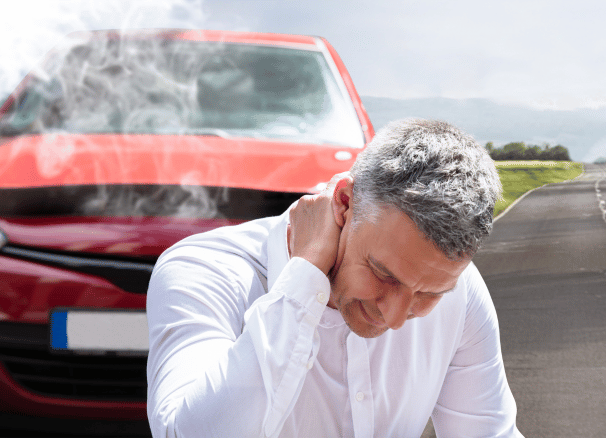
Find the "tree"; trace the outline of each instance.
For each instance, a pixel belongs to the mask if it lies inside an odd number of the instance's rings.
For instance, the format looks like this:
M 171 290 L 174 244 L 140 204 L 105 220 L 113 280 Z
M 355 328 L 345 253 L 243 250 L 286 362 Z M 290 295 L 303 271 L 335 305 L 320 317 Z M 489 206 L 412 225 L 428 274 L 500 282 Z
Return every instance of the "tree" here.
M 526 147 L 523 142 L 512 142 L 503 146 L 503 154 L 505 160 L 524 160 L 524 154 Z
M 524 155 L 524 159 L 527 160 L 538 160 L 540 156 L 541 152 L 541 148 L 537 145 L 531 145 L 525 150 Z
M 490 156 L 492 159 L 497 161 L 504 160 L 503 155 L 504 157 L 503 150 L 500 148 L 495 148 L 497 149 L 493 149 L 491 153 L 490 151 Z
M 551 150 L 552 159 L 554 160 L 563 161 L 570 161 L 569 151 L 564 146 L 560 145 L 555 145 Z
M 570 161 L 568 149 L 561 145 L 557 145 L 551 148 L 550 145 L 546 144 L 544 149 L 541 153 L 539 158 L 542 160 L 566 161 Z
M 550 160 L 570 161 L 568 149 L 561 145 L 557 145 L 552 147 L 546 142 L 542 146 L 532 145 L 526 146 L 524 142 L 511 142 L 505 145 L 501 148 L 495 148 L 493 142 L 488 142 L 485 147 L 492 159 L 497 161 L 504 160 Z

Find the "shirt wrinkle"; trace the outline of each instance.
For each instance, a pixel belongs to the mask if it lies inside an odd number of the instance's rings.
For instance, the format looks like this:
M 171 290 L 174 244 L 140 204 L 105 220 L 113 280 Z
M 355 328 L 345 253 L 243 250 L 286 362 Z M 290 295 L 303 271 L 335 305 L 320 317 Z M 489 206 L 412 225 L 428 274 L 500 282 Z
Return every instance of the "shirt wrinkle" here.
M 330 328 L 337 327 L 341 326 L 345 324 L 345 322 L 341 314 L 338 310 L 328 307 L 327 307 L 323 313 L 319 323 L 320 326 L 324 328 Z
M 401 330 L 389 331 L 369 341 L 350 331 L 340 312 L 325 305 L 331 291 L 327 276 L 305 259 L 289 258 L 287 241 L 288 211 L 279 217 L 262 219 L 189 237 L 165 251 L 153 272 L 148 293 L 148 322 L 150 329 L 150 350 L 148 358 L 148 414 L 153 437 L 178 436 L 182 438 L 207 437 L 352 437 L 359 438 L 384 437 L 419 438 L 432 412 L 438 437 L 475 436 L 523 437 L 515 427 L 515 403 L 507 384 L 501 356 L 494 307 L 480 274 L 471 263 L 456 286 L 460 293 L 449 294 L 428 316 L 407 322 Z M 203 274 L 209 261 L 199 259 L 211 250 L 214 263 L 231 264 L 236 256 L 252 266 L 253 281 L 241 281 L 237 268 L 229 270 L 229 280 L 217 281 Z M 232 327 L 243 327 L 236 339 L 219 342 L 211 340 Z M 212 314 L 227 305 L 233 313 L 217 320 Z M 474 359 L 465 366 L 455 366 L 466 358 Z M 171 289 L 170 302 L 164 297 L 166 287 Z M 199 318 L 191 318 L 191 312 L 199 312 Z M 178 261 L 185 254 L 188 264 Z M 233 308 L 235 295 L 238 299 L 237 309 Z

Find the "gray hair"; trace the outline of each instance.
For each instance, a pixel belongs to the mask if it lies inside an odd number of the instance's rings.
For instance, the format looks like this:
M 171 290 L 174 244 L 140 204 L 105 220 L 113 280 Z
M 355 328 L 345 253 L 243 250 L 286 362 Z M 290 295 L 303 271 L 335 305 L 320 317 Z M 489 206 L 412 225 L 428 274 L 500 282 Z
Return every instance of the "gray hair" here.
M 455 260 L 473 256 L 492 229 L 493 211 L 496 200 L 501 196 L 501 184 L 494 163 L 484 148 L 477 143 L 472 137 L 446 122 L 417 119 L 407 119 L 390 123 L 379 131 L 368 146 L 358 157 L 351 170 L 354 183 L 353 194 L 353 222 L 355 226 L 364 220 L 375 220 L 381 207 L 394 206 L 407 215 L 430 241 L 449 258 Z

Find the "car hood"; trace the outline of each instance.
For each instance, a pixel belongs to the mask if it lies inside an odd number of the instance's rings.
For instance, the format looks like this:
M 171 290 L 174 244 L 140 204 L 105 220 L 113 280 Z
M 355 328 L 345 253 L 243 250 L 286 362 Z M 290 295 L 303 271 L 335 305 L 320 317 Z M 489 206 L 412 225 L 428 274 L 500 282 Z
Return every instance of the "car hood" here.
M 350 169 L 359 150 L 336 146 L 241 138 L 226 138 L 206 136 L 140 135 L 46 135 L 5 138 L 0 145 L 0 188 L 10 188 L 115 184 L 172 184 L 240 188 L 304 193 L 316 191 L 335 174 Z
M 0 209 L 0 231 L 10 246 L 60 252 L 155 259 L 165 248 L 185 237 L 221 226 L 237 224 L 253 217 L 246 216 L 251 210 L 257 217 L 280 214 L 299 194 L 318 191 L 334 174 L 350 168 L 358 151 L 329 145 L 319 145 L 274 141 L 196 136 L 122 135 L 41 135 L 9 139 L 0 144 L 0 194 L 4 202 Z M 165 190 L 164 202 L 178 191 L 222 187 L 230 188 L 226 209 L 219 214 L 199 215 L 200 203 L 192 207 L 195 214 L 180 210 L 143 212 L 136 211 L 94 213 L 61 210 L 66 204 L 70 208 L 86 196 L 92 195 L 94 205 L 97 192 L 107 194 L 108 186 L 132 200 L 135 186 L 141 199 L 148 193 L 143 190 Z M 158 198 L 150 197 L 152 204 L 158 204 Z

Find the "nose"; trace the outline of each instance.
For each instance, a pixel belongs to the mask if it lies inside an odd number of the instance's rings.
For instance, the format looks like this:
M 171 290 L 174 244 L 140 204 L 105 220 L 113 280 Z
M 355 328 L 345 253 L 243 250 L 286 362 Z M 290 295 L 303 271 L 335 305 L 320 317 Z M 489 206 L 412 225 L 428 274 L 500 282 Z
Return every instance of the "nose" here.
M 396 330 L 402 327 L 407 319 L 414 305 L 415 295 L 413 291 L 403 291 L 391 291 L 376 299 L 376 304 L 387 326 L 392 330 Z

